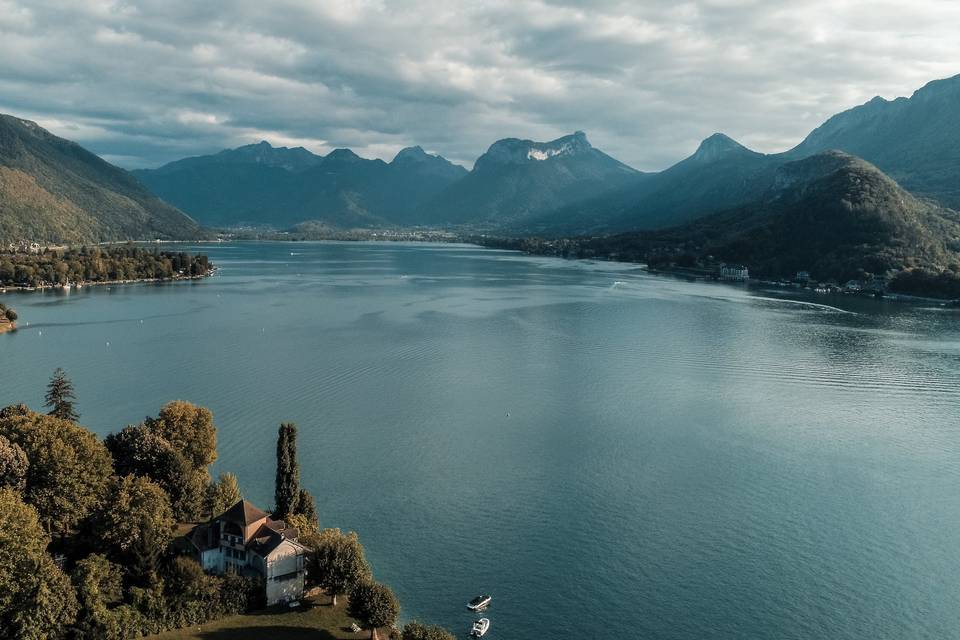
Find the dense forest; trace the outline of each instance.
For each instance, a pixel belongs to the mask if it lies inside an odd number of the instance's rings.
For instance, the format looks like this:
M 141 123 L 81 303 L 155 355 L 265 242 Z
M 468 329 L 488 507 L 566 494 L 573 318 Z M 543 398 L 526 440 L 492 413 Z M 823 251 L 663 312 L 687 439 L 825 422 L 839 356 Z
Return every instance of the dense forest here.
M 237 477 L 226 472 L 213 481 L 208 468 L 216 459 L 217 431 L 210 410 L 182 401 L 169 402 L 157 415 L 101 439 L 80 424 L 72 383 L 59 368 L 48 384 L 45 414 L 18 403 L 0 411 L 0 637 L 27 640 L 121 640 L 203 623 L 225 616 L 263 609 L 264 580 L 228 571 L 223 575 L 210 574 L 180 545 L 190 524 L 208 520 L 242 499 Z M 320 528 L 314 499 L 299 483 L 295 424 L 280 425 L 277 450 L 276 507 L 272 514 L 295 527 L 308 551 L 308 584 L 322 589 L 335 600 L 338 594 L 349 594 L 349 616 L 372 630 L 394 627 L 400 607 L 390 588 L 375 581 L 356 534 Z M 444 629 L 413 622 L 390 634 L 403 640 L 453 640 Z
M 32 287 L 110 282 L 142 280 L 164 280 L 204 276 L 211 271 L 211 263 L 206 255 L 167 251 L 130 245 L 105 247 L 85 247 L 64 249 L 48 248 L 35 252 L 0 252 L 0 286 L 15 287 Z

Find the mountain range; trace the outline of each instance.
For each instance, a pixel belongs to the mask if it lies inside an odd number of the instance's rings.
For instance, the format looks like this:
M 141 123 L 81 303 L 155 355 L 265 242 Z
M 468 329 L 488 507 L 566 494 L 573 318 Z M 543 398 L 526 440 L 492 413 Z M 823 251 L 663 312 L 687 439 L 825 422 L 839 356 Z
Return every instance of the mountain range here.
M 41 242 L 83 243 L 113 240 L 157 238 L 172 239 L 201 237 L 205 233 L 197 223 L 185 214 L 157 198 L 128 172 L 112 165 L 74 143 L 53 135 L 34 122 L 0 114 L 0 240 L 27 240 Z
M 126 172 L 31 122 L 8 116 L 0 116 L 0 238 L 80 242 L 96 240 L 197 237 L 205 232 L 198 223 L 212 227 L 332 228 L 430 226 L 517 236 L 607 236 L 596 241 L 577 240 L 579 246 L 625 256 L 660 248 L 748 263 L 758 274 L 784 275 L 794 268 L 821 269 L 820 277 L 840 277 L 851 273 L 914 269 L 953 274 L 960 271 L 958 217 L 951 207 L 960 206 L 960 86 L 959 76 L 929 83 L 908 98 L 875 99 L 830 118 L 793 149 L 777 154 L 756 153 L 720 132 L 705 139 L 691 156 L 660 172 L 639 172 L 594 148 L 581 131 L 547 142 L 510 138 L 497 141 L 468 170 L 415 146 L 401 150 L 390 162 L 362 158 L 349 149 L 337 149 L 322 157 L 302 148 L 275 148 L 266 142 L 173 162 L 157 169 Z
M 679 264 L 712 260 L 746 264 L 755 276 L 790 279 L 799 271 L 807 271 L 817 278 L 842 280 L 917 268 L 931 271 L 960 273 L 960 214 L 937 203 L 913 196 L 875 166 L 859 158 L 839 151 L 827 151 L 779 166 L 764 194 L 755 201 L 666 229 L 621 234 L 585 241 L 577 251 L 643 261 Z
M 335 149 L 325 156 L 316 155 L 303 148 L 276 148 L 265 141 L 209 155 L 175 161 L 155 170 L 139 170 L 133 172 L 146 186 L 170 203 L 192 214 L 204 224 L 211 226 L 258 226 L 285 228 L 310 220 L 337 227 L 361 227 L 416 224 L 420 222 L 415 216 L 420 206 L 466 175 L 467 170 L 439 156 L 428 154 L 419 146 L 404 148 L 389 162 L 361 158 L 349 149 Z
M 512 139 L 497 140 L 476 162 L 471 172 L 439 156 L 428 154 L 419 146 L 402 149 L 391 162 L 363 159 L 347 149 L 337 149 L 323 157 L 302 149 L 273 148 L 266 142 L 170 163 L 158 169 L 134 171 L 136 177 L 161 197 L 212 226 L 260 225 L 285 228 L 310 219 L 332 226 L 478 225 L 495 226 L 576 203 L 626 185 L 640 173 L 592 147 L 582 131 L 548 142 Z
M 720 132 L 705 139 L 691 156 L 662 171 L 643 173 L 593 148 L 582 131 L 547 142 L 510 138 L 494 142 L 469 171 L 418 147 L 405 148 L 389 163 L 361 158 L 348 149 L 338 149 L 323 157 L 302 149 L 273 148 L 265 142 L 171 163 L 158 169 L 133 172 L 149 189 L 205 224 L 215 226 L 261 225 L 282 229 L 312 219 L 329 226 L 458 226 L 504 233 L 549 235 L 600 234 L 667 227 L 758 200 L 770 187 L 780 166 L 828 150 L 839 150 L 867 160 L 917 196 L 934 199 L 951 208 L 960 206 L 960 76 L 931 82 L 909 97 L 888 101 L 880 97 L 830 118 L 791 150 L 773 154 L 756 153 Z

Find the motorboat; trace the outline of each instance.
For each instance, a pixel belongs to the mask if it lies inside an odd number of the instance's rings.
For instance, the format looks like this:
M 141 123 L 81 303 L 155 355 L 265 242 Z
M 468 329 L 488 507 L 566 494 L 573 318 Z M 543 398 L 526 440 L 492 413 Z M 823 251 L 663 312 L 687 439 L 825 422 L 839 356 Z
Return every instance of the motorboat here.
M 478 638 L 484 636 L 490 628 L 490 620 L 487 618 L 482 618 L 475 621 L 471 629 L 470 636 Z
M 473 611 L 483 611 L 489 606 L 492 600 L 492 596 L 488 595 L 479 595 L 471 600 L 467 605 L 467 608 Z

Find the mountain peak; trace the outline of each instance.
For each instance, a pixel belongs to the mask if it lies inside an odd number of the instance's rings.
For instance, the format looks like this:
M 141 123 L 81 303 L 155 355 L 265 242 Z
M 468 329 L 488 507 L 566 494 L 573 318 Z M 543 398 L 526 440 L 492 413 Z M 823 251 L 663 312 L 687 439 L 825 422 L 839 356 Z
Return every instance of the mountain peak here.
M 713 162 L 735 153 L 743 153 L 741 152 L 753 153 L 753 152 L 723 133 L 715 133 L 702 141 L 692 158 L 699 161 L 706 162 Z
M 477 160 L 477 166 L 520 164 L 550 160 L 555 158 L 573 156 L 590 151 L 592 148 L 583 131 L 577 131 L 572 134 L 567 135 L 548 142 L 538 142 L 527 139 L 508 138 L 499 140 L 489 147 L 487 152 Z
M 359 156 L 349 148 L 336 148 L 323 158 L 328 161 L 331 160 L 349 162 L 357 162 L 361 160 Z
M 948 97 L 954 97 L 960 94 L 960 75 L 956 75 L 948 78 L 934 80 L 929 82 L 913 93 L 912 98 L 921 100 Z
M 423 161 L 428 159 L 432 156 L 426 153 L 422 147 L 418 145 L 407 147 L 402 149 L 396 154 L 391 163 L 397 162 L 414 161 Z

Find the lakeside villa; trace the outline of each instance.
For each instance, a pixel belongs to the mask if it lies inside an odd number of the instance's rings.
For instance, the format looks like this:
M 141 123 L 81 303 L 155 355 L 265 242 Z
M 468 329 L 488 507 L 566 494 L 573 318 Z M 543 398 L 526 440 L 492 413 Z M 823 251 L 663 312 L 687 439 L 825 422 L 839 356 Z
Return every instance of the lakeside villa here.
M 738 264 L 721 264 L 720 269 L 720 279 L 732 281 L 745 281 L 749 280 L 749 271 L 746 266 Z
M 248 501 L 241 500 L 208 523 L 196 525 L 185 537 L 191 544 L 196 559 L 205 570 L 222 575 L 231 569 L 245 575 L 256 575 L 264 578 L 267 606 L 302 598 L 305 587 L 305 560 L 309 549 L 300 543 L 298 530 L 281 520 L 275 520 Z

